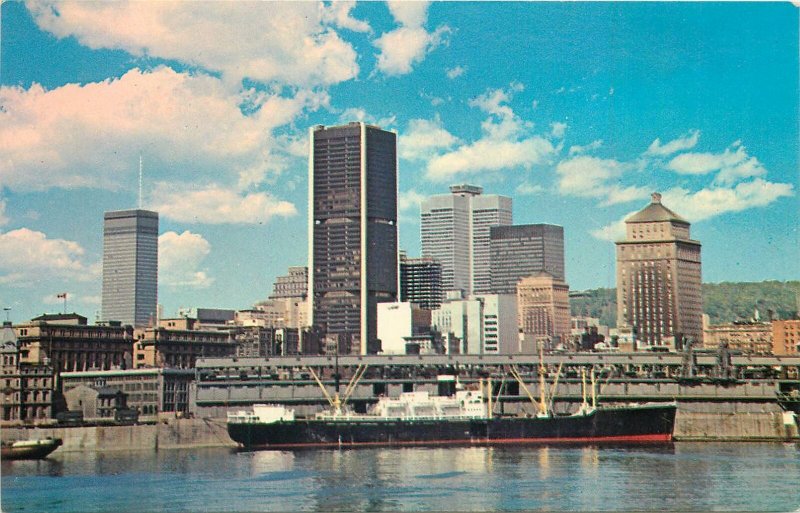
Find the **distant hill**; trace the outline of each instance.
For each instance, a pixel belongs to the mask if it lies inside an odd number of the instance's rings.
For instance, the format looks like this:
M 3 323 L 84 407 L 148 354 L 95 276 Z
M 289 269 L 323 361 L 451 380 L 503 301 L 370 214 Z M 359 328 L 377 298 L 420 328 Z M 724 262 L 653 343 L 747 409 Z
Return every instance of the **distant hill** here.
M 571 315 L 592 317 L 600 319 L 601 324 L 612 327 L 616 326 L 617 311 L 616 294 L 616 288 L 600 288 L 581 292 L 581 297 L 571 297 L 570 301 Z
M 716 324 L 741 320 L 747 320 L 753 317 L 757 308 L 763 321 L 768 318 L 768 311 L 772 310 L 776 318 L 787 319 L 795 317 L 799 308 L 798 299 L 800 292 L 800 281 L 765 281 L 763 282 L 739 282 L 707 283 L 703 285 L 704 312 L 709 314 L 711 324 Z M 581 292 L 583 297 L 572 297 L 570 300 L 572 316 L 580 315 L 600 318 L 602 323 L 612 327 L 616 326 L 616 288 L 601 288 Z

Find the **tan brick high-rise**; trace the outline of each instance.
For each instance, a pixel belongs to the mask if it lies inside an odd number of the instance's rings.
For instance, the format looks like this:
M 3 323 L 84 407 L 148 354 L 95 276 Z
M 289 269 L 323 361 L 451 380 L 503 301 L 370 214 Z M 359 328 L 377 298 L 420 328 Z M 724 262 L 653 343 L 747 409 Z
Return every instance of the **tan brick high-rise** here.
M 693 339 L 696 344 L 702 344 L 701 243 L 690 238 L 690 223 L 661 204 L 661 194 L 654 193 L 650 204 L 641 211 L 626 219 L 626 240 L 617 242 L 617 287 L 618 327 L 635 327 L 638 346 L 658 345 L 681 346 L 681 336 Z
M 553 349 L 568 339 L 570 331 L 569 286 L 563 281 L 546 272 L 540 272 L 533 276 L 526 277 L 520 280 L 517 286 L 518 327 L 523 336 L 523 345 L 522 352 L 534 352 L 538 347 L 538 340 L 544 340 L 546 349 Z

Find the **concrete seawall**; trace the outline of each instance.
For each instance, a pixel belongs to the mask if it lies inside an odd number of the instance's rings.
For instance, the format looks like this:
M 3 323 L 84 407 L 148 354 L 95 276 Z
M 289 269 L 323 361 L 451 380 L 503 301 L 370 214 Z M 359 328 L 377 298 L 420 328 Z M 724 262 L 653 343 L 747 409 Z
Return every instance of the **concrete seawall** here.
M 4 428 L 0 434 L 3 440 L 52 437 L 62 438 L 64 444 L 59 451 L 65 452 L 84 451 L 161 450 L 200 447 L 236 447 L 235 443 L 228 437 L 224 419 L 171 419 L 153 425 L 35 428 Z M 791 416 L 778 411 L 759 411 L 751 407 L 737 408 L 735 404 L 722 408 L 717 404 L 713 411 L 695 411 L 697 407 L 680 403 L 677 415 L 674 434 L 676 441 L 800 441 L 797 426 Z
M 799 441 L 797 426 L 792 419 L 780 412 L 745 412 L 731 413 L 687 412 L 679 409 L 674 430 L 674 437 L 676 441 L 784 441 L 793 439 Z
M 3 428 L 1 439 L 6 440 L 52 437 L 62 439 L 64 443 L 59 451 L 67 452 L 78 451 L 154 450 L 198 447 L 236 447 L 235 443 L 228 437 L 225 421 L 217 419 L 172 419 L 154 424 L 127 426 L 55 427 L 51 428 Z

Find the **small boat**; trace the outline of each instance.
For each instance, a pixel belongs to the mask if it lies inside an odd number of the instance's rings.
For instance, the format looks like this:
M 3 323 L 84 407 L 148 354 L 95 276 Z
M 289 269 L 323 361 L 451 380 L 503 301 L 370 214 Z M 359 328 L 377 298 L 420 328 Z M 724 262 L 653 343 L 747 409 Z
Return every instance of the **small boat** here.
M 7 460 L 42 459 L 46 457 L 58 448 L 64 442 L 59 438 L 47 438 L 35 440 L 23 440 L 11 442 L 3 442 L 0 451 L 0 459 Z

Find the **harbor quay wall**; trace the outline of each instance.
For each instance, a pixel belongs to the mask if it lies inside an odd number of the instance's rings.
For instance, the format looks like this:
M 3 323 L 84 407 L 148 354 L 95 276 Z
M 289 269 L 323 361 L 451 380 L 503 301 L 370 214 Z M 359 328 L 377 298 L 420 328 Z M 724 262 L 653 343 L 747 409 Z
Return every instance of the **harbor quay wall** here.
M 64 444 L 59 451 L 66 452 L 96 451 L 101 452 L 143 450 L 162 450 L 205 447 L 236 447 L 227 434 L 225 419 L 192 419 L 171 419 L 154 424 L 119 426 L 41 427 L 4 428 L 0 433 L 0 438 L 8 440 L 51 437 L 63 439 Z M 783 413 L 779 408 L 764 404 L 740 403 L 686 403 L 679 402 L 674 434 L 676 441 L 800 441 L 797 424 L 791 414 Z M 521 404 L 505 406 L 505 413 L 514 413 L 526 410 Z
M 220 419 L 174 419 L 164 420 L 154 424 L 52 427 L 34 427 L 3 428 L 0 435 L 3 441 L 46 437 L 61 438 L 63 442 L 60 452 L 96 451 L 100 452 L 142 450 L 161 450 L 200 447 L 233 447 L 237 445 L 228 437 L 225 420 Z

